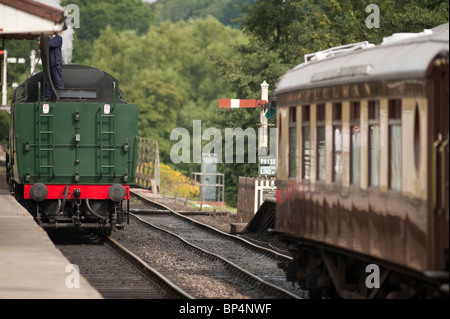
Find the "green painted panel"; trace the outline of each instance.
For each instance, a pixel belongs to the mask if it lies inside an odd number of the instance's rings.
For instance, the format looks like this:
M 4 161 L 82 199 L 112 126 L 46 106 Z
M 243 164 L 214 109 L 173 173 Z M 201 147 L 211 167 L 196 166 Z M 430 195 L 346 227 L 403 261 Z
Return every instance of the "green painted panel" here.
M 29 103 L 17 104 L 15 110 L 16 145 L 19 182 L 24 183 L 34 183 L 38 182 L 54 184 L 79 183 L 98 183 L 102 184 L 117 183 L 132 183 L 134 179 L 137 153 L 137 105 L 131 104 L 119 104 L 107 106 L 105 111 L 105 104 L 97 103 L 57 102 L 48 104 L 48 111 L 44 103 Z

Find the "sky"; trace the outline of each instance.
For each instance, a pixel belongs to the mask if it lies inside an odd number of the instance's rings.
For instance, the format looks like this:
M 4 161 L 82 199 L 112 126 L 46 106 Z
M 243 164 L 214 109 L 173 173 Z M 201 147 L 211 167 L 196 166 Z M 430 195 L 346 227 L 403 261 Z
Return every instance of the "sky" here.
M 37 2 L 38 2 L 51 6 L 56 7 L 60 9 L 62 9 L 61 5 L 60 4 L 60 0 L 33 0 Z

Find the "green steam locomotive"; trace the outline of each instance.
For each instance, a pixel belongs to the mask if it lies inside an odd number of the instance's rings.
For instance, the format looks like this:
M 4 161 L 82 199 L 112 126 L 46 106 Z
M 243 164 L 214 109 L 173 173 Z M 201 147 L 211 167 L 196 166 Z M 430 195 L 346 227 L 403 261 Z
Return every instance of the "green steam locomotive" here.
M 43 71 L 30 77 L 14 91 L 11 108 L 11 122 L 7 153 L 7 181 L 16 198 L 31 212 L 41 226 L 46 229 L 63 228 L 92 228 L 108 235 L 114 229 L 122 229 L 127 222 L 129 214 L 129 188 L 134 181 L 137 153 L 137 105 L 127 103 L 118 85 L 118 80 L 104 71 L 91 67 L 79 65 L 63 65 L 64 90 L 56 90 L 52 87 L 56 101 L 42 101 L 46 83 L 45 78 L 49 76 L 48 65 L 43 57 Z

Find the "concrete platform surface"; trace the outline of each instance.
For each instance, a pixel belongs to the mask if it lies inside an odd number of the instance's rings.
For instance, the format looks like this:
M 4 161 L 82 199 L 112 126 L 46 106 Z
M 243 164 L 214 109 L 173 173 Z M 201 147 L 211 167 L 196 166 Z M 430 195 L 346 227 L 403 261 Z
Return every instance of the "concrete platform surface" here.
M 0 299 L 97 299 L 102 298 L 99 292 L 92 287 L 83 277 L 79 275 L 69 261 L 53 244 L 44 230 L 36 224 L 32 217 L 10 194 L 0 193 Z

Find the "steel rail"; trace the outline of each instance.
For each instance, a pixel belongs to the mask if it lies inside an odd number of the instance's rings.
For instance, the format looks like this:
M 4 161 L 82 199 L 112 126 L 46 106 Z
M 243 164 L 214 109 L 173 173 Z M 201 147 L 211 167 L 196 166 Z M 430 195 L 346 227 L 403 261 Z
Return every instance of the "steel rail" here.
M 172 232 L 157 226 L 147 221 L 145 221 L 138 216 L 131 213 L 130 215 L 138 221 L 144 225 L 154 230 L 156 230 L 169 235 L 173 237 L 178 240 L 181 244 L 191 251 L 199 254 L 213 260 L 219 261 L 233 273 L 236 275 L 240 275 L 250 281 L 252 281 L 265 290 L 286 299 L 301 299 L 294 294 L 274 285 L 267 282 L 263 280 L 244 269 L 238 266 L 232 262 L 216 254 L 210 252 L 191 243 L 187 241 L 183 238 L 176 234 Z
M 114 239 L 110 237 L 106 237 L 105 242 L 117 253 L 124 257 L 143 273 L 149 279 L 156 284 L 164 291 L 168 293 L 172 298 L 181 299 L 193 299 L 195 298 L 174 284 L 156 270 L 150 266 L 140 258 L 129 250 L 119 243 Z
M 147 198 L 135 192 L 134 193 L 130 188 L 130 192 L 134 195 L 154 205 L 162 207 L 165 210 L 177 217 L 185 221 L 203 229 L 207 231 L 221 236 L 232 240 L 240 244 L 245 246 L 250 249 L 261 253 L 274 258 L 275 259 L 286 262 L 292 261 L 292 257 L 275 251 L 268 248 L 257 245 L 247 240 L 237 236 L 230 234 L 224 232 L 211 226 L 195 220 L 184 215 L 176 211 L 165 205 Z

